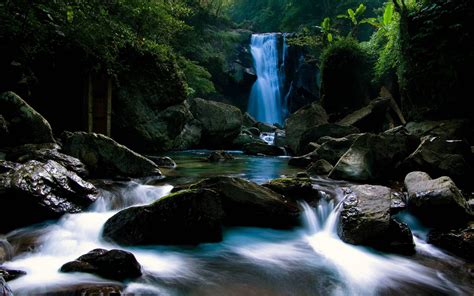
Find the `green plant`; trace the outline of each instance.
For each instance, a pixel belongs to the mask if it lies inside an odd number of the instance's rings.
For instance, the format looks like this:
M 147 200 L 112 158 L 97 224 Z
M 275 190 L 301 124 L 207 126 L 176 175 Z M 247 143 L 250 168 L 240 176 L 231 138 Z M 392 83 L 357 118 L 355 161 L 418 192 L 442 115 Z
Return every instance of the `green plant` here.
M 360 25 L 365 24 L 372 24 L 372 25 L 376 22 L 377 18 L 363 18 L 364 15 L 367 9 L 365 5 L 361 3 L 355 10 L 355 11 L 351 8 L 347 9 L 347 14 L 338 15 L 337 18 L 341 19 L 345 19 L 350 21 L 350 25 L 351 29 L 349 33 L 349 36 L 356 38 Z

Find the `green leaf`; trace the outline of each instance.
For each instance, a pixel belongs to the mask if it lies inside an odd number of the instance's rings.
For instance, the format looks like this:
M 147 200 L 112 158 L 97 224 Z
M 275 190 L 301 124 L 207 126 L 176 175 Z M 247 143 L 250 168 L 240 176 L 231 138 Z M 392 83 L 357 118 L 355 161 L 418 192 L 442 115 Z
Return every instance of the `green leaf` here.
M 329 31 L 330 29 L 330 18 L 326 17 L 323 21 L 321 25 L 322 29 L 325 31 Z
M 330 33 L 328 33 L 327 36 L 327 40 L 330 42 L 334 41 L 333 40 L 333 35 Z
M 390 25 L 391 21 L 392 23 L 394 8 L 394 4 L 392 3 L 388 3 L 385 8 L 384 14 L 383 17 L 383 24 L 386 26 Z
M 74 18 L 74 11 L 72 7 L 73 6 L 68 5 L 66 9 L 66 16 L 67 22 L 72 23 L 72 22 Z
M 357 9 L 356 9 L 355 13 L 355 17 L 358 17 L 364 14 L 366 10 L 366 6 L 365 5 L 361 3 Z

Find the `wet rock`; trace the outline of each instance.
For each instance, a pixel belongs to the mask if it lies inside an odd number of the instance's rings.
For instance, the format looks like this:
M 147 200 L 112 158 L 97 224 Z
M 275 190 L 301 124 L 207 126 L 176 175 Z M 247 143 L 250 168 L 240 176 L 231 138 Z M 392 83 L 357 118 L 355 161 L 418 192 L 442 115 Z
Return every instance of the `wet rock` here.
M 13 270 L 4 268 L 0 266 L 0 278 L 3 277 L 3 279 L 7 282 L 18 278 L 22 276 L 26 275 L 26 272 L 19 270 Z M 1 292 L 0 294 L 1 296 Z
M 305 153 L 310 152 L 303 149 L 311 142 L 317 142 L 321 137 L 328 136 L 336 138 L 340 138 L 349 135 L 359 133 L 359 129 L 352 126 L 347 126 L 331 123 L 323 124 L 309 129 L 303 133 L 300 139 L 298 150 L 299 153 Z
M 428 225 L 444 228 L 459 225 L 473 218 L 473 214 L 466 200 L 451 178 L 445 176 L 433 180 L 426 172 L 411 172 L 405 178 L 404 182 L 408 192 L 408 206 L 421 221 Z
M 61 267 L 60 271 L 65 273 L 78 272 L 90 273 L 98 275 L 104 278 L 120 281 L 124 281 L 130 279 L 134 279 L 140 277 L 142 274 L 140 265 L 132 253 L 121 250 L 114 249 L 109 251 L 104 249 L 95 249 L 75 260 L 67 263 Z
M 281 147 L 274 146 L 259 142 L 256 142 L 252 143 L 246 144 L 243 146 L 243 150 L 245 154 L 254 155 L 258 155 L 277 156 L 281 156 L 286 155 L 286 151 Z
M 434 230 L 429 233 L 428 238 L 428 242 L 439 247 L 470 261 L 474 261 L 474 223 L 471 222 L 469 226 L 465 228 L 461 229 L 445 231 L 438 230 Z
M 290 116 L 286 121 L 286 134 L 288 145 L 293 152 L 297 153 L 301 137 L 305 132 L 313 127 L 323 124 L 328 123 L 328 116 L 323 108 L 319 104 L 315 102 L 302 108 Z
M 128 177 L 143 177 L 155 175 L 162 175 L 157 165 L 150 160 L 120 144 L 110 138 L 100 134 L 80 132 L 64 132 L 62 136 L 64 152 L 81 160 L 88 167 L 91 176 L 98 178 L 108 178 L 117 176 Z
M 225 224 L 231 226 L 244 226 L 267 227 L 281 229 L 285 229 L 293 227 L 299 224 L 299 217 L 300 211 L 296 205 L 281 195 L 267 188 L 245 180 L 237 178 L 225 177 L 217 177 L 204 180 L 196 184 L 191 185 L 191 188 L 204 188 L 212 190 L 218 193 L 222 201 L 222 205 L 225 215 Z
M 415 244 L 413 240 L 413 235 L 410 229 L 407 224 L 398 221 L 391 218 L 388 230 L 378 237 L 367 244 L 372 247 L 385 252 L 397 253 L 407 255 L 411 255 L 415 254 Z
M 248 145 L 259 144 L 265 144 L 266 146 L 266 142 L 257 137 L 252 135 L 246 134 L 241 133 L 240 135 L 235 138 L 232 145 L 237 149 L 243 149 L 244 146 L 248 144 Z
M 346 137 L 340 138 L 333 138 L 329 139 L 320 145 L 321 146 L 314 151 L 317 156 L 317 158 L 323 159 L 327 161 L 334 166 L 339 160 L 350 148 L 359 136 L 359 134 L 355 134 Z
M 148 156 L 146 157 L 151 160 L 159 167 L 167 168 L 171 168 L 172 169 L 177 167 L 176 163 L 175 162 L 172 158 L 168 157 L 167 157 Z
M 369 244 L 376 239 L 383 236 L 389 229 L 390 223 L 391 189 L 383 186 L 362 185 L 352 186 L 346 190 L 346 194 L 340 214 L 340 219 L 338 227 L 338 233 L 342 240 L 348 243 L 355 244 Z
M 195 119 L 201 123 L 202 127 L 201 145 L 207 148 L 223 148 L 231 146 L 232 141 L 239 135 L 242 125 L 242 112 L 236 107 L 230 105 L 218 102 L 196 98 L 191 100 L 190 101 L 190 109 Z
M 357 181 L 373 181 L 392 178 L 397 175 L 397 168 L 401 161 L 405 159 L 415 149 L 417 142 L 409 136 L 380 134 L 380 135 L 366 133 L 359 136 L 352 145 L 350 149 L 341 157 L 329 175 L 330 178 Z
M 382 131 L 382 125 L 388 108 L 390 103 L 390 98 L 379 98 L 372 101 L 366 106 L 359 109 L 348 115 L 338 122 L 338 124 L 348 126 L 354 126 L 365 132 L 377 132 Z
M 255 125 L 255 127 L 259 129 L 262 132 L 268 133 L 272 133 L 276 131 L 277 129 L 277 127 L 271 124 L 261 122 L 257 122 Z
M 97 190 L 93 185 L 83 180 L 76 174 L 67 170 L 56 162 L 50 161 L 43 163 L 36 161 L 29 161 L 19 166 L 17 169 L 0 175 L 0 200 L 3 212 L 0 216 L 0 232 L 5 232 L 20 227 L 50 219 L 58 218 L 62 215 L 68 213 L 77 213 L 88 207 L 96 198 Z M 34 213 L 34 215 L 26 215 L 23 213 Z
M 262 185 L 284 196 L 288 199 L 294 201 L 304 200 L 308 202 L 312 203 L 320 199 L 319 191 L 313 188 L 311 181 L 307 176 L 302 178 L 283 178 L 275 179 L 269 182 Z
M 261 132 L 258 128 L 254 127 L 251 127 L 246 130 L 248 131 L 252 134 L 251 135 L 258 137 L 259 137 Z
M 9 242 L 4 238 L 0 237 L 0 264 L 11 259 L 13 255 L 13 248 Z
M 0 174 L 2 174 L 10 171 L 13 170 L 17 169 L 20 165 L 20 164 L 13 162 L 10 161 L 0 160 Z
M 430 136 L 443 138 L 448 139 L 463 139 L 467 136 L 472 135 L 472 124 L 469 120 L 465 119 L 455 119 L 453 120 L 431 121 L 412 122 L 408 122 L 405 127 L 410 134 L 419 138 L 426 136 Z
M 257 122 L 257 120 L 251 115 L 247 112 L 246 111 L 243 115 L 243 121 L 242 123 L 244 127 L 254 127 Z
M 274 145 L 279 147 L 283 147 L 287 146 L 286 132 L 283 130 L 276 130 L 274 136 Z
M 2 141 L 0 147 L 5 145 L 8 141 L 9 133 L 7 123 L 4 117 L 0 114 L 0 139 L 2 139 Z
M 0 94 L 0 114 L 6 123 L 2 125 L 7 126 L 10 137 L 8 137 L 8 143 L 2 142 L 2 146 L 6 146 L 5 144 L 10 146 L 14 146 L 31 143 L 50 143 L 55 142 L 53 136 L 51 127 L 47 120 L 36 111 L 17 95 L 12 92 L 7 92 Z
M 191 245 L 206 242 L 219 242 L 222 238 L 222 231 L 221 227 L 223 216 L 221 201 L 218 195 L 212 190 L 186 190 L 171 194 L 149 205 L 128 208 L 117 213 L 106 222 L 103 228 L 103 237 L 107 240 L 123 245 L 147 245 L 162 244 Z
M 391 213 L 392 215 L 400 212 L 406 209 L 407 208 L 406 197 L 404 193 L 400 192 L 393 191 L 392 193 L 391 204 Z
M 318 175 L 327 175 L 332 171 L 333 167 L 329 162 L 324 159 L 321 159 L 311 164 L 310 165 L 307 169 L 307 172 L 311 174 Z
M 184 150 L 192 148 L 198 146 L 201 140 L 202 134 L 202 124 L 198 121 L 193 119 L 187 122 L 184 126 L 181 132 L 175 139 L 173 145 L 173 149 L 178 150 Z
M 228 160 L 233 160 L 234 158 L 231 154 L 224 151 L 213 151 L 207 158 L 208 161 L 211 162 L 216 162 Z
M 0 278 L 0 295 L 3 296 L 13 296 L 13 292 L 12 291 L 6 283 L 3 277 L 1 275 Z
M 49 296 L 68 296 L 101 295 L 108 296 L 117 295 L 121 295 L 125 288 L 123 285 L 113 282 L 115 283 L 87 283 L 65 286 L 56 287 L 52 288 L 45 288 L 45 294 Z M 26 294 L 31 294 L 31 291 L 26 291 L 25 295 Z
M 290 159 L 289 158 L 288 165 L 298 167 L 305 168 L 311 164 L 311 163 L 317 159 L 317 154 L 313 153 L 309 153 L 307 154 L 302 156 L 292 157 Z

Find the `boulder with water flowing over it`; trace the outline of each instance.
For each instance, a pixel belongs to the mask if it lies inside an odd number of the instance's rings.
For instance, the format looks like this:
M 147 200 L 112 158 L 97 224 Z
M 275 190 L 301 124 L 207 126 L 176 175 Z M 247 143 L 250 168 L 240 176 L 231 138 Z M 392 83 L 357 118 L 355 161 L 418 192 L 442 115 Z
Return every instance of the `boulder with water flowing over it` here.
M 0 237 L 0 264 L 11 259 L 13 255 L 13 248 L 12 246 L 7 239 Z
M 286 121 L 286 131 L 287 143 L 290 148 L 294 153 L 298 153 L 298 148 L 300 141 L 301 137 L 305 132 L 313 127 L 323 124 L 328 123 L 328 116 L 325 111 L 321 106 L 321 105 L 315 102 L 310 105 L 304 107 L 299 110 L 290 116 Z
M 0 295 L 3 296 L 12 296 L 14 295 L 12 291 L 8 285 L 6 283 L 3 277 L 1 275 L 0 277 Z
M 171 194 L 147 206 L 131 207 L 119 212 L 109 219 L 104 225 L 102 234 L 105 239 L 122 245 L 150 245 L 161 244 L 192 245 L 204 242 L 219 242 L 222 238 L 222 222 L 224 214 L 222 208 L 221 200 L 217 193 L 211 190 L 201 189 L 199 190 L 186 190 Z
M 460 229 L 443 231 L 444 230 L 434 230 L 429 233 L 428 238 L 428 242 L 439 247 L 468 260 L 472 262 L 474 261 L 474 222 L 472 222 L 465 228 Z
M 359 129 L 352 126 L 347 126 L 331 123 L 323 124 L 318 126 L 310 128 L 302 134 L 298 147 L 298 151 L 301 153 L 305 153 L 309 152 L 306 147 L 311 142 L 317 142 L 321 137 L 327 136 L 335 138 L 339 138 L 347 136 L 353 134 L 359 133 Z
M 408 205 L 412 212 L 425 224 L 442 228 L 447 228 L 461 225 L 466 222 L 473 219 L 473 213 L 467 201 L 461 192 L 450 178 L 445 176 L 433 180 L 427 173 L 418 171 L 409 173 L 405 178 L 404 182 L 408 193 Z
M 0 277 L 4 277 L 3 278 L 6 282 L 14 280 L 27 274 L 25 271 L 8 269 L 4 268 L 0 266 Z
M 134 177 L 159 176 L 161 173 L 157 165 L 150 160 L 120 144 L 116 142 L 112 139 L 101 134 L 78 132 L 64 132 L 62 136 L 64 152 L 81 160 L 87 167 L 93 177 L 101 178 L 105 178 L 117 176 Z
M 270 145 L 264 142 L 256 141 L 256 142 L 245 144 L 243 147 L 243 151 L 245 154 L 254 155 L 280 156 L 282 156 L 286 155 L 286 152 L 284 148 L 275 146 L 274 145 Z
M 290 201 L 283 196 L 267 188 L 252 182 L 237 178 L 227 177 L 216 177 L 207 179 L 192 185 L 189 188 L 203 188 L 212 190 L 218 193 L 221 199 L 223 208 L 225 215 L 225 224 L 231 226 L 244 226 L 267 227 L 281 229 L 285 229 L 293 227 L 299 224 L 299 217 L 300 211 L 296 204 Z
M 0 95 L 0 114 L 4 120 L 4 126 L 7 128 L 9 136 L 1 141 L 1 146 L 13 146 L 31 143 L 50 143 L 55 142 L 53 136 L 51 127 L 47 120 L 36 111 L 17 95 L 12 92 L 6 92 L 1 94 Z
M 360 135 L 350 148 L 339 160 L 329 175 L 330 178 L 357 181 L 374 181 L 391 178 L 397 175 L 397 167 L 410 153 L 414 151 L 418 142 L 408 135 L 396 134 L 383 134 L 377 135 L 368 133 Z
M 242 112 L 236 107 L 230 105 L 218 102 L 196 98 L 191 100 L 190 101 L 190 110 L 195 119 L 201 123 L 202 129 L 201 145 L 207 148 L 223 148 L 231 146 L 232 141 L 239 135 L 242 125 Z
M 114 250 L 95 249 L 75 260 L 67 263 L 61 267 L 60 271 L 65 273 L 78 272 L 90 273 L 98 275 L 104 278 L 120 281 L 137 278 L 142 275 L 141 267 L 135 257 L 132 253 L 121 250 L 113 249 Z
M 314 189 L 310 179 L 308 178 L 278 178 L 264 184 L 262 186 L 266 187 L 284 196 L 288 199 L 295 202 L 303 200 L 309 203 L 313 203 L 319 199 L 320 195 L 318 190 Z
M 55 219 L 66 213 L 75 213 L 80 212 L 92 204 L 95 200 L 97 196 L 97 190 L 93 185 L 83 180 L 76 174 L 67 170 L 56 162 L 50 161 L 43 163 L 36 161 L 29 161 L 24 164 L 19 165 L 16 169 L 0 175 L 0 203 L 2 206 L 2 213 L 0 216 L 0 232 L 5 232 L 23 226 L 51 219 Z M 24 215 L 24 213 L 34 213 L 34 215 Z

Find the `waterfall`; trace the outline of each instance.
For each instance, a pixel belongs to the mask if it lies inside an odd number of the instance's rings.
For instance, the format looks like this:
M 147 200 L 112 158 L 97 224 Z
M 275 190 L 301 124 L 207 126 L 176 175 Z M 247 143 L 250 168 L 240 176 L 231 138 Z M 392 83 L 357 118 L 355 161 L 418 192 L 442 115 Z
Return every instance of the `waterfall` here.
M 279 64 L 280 58 L 278 44 L 279 33 L 267 33 L 265 34 L 253 34 L 251 38 L 251 51 L 254 61 L 254 66 L 256 70 L 257 79 L 252 88 L 249 100 L 248 112 L 259 121 L 272 124 L 277 123 L 282 124 L 284 119 L 282 101 L 282 88 L 284 77 L 284 72 L 280 69 Z M 283 40 L 283 55 L 286 55 L 286 37 Z

